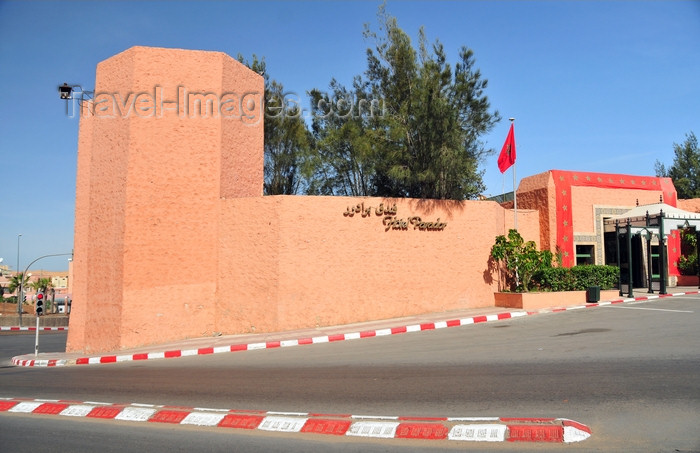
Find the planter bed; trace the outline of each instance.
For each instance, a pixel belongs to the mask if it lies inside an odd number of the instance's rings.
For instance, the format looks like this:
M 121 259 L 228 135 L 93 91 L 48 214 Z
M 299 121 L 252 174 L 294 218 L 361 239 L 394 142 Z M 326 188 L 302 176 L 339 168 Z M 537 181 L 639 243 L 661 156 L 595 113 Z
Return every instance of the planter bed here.
M 681 275 L 677 277 L 677 286 L 693 286 L 698 287 L 699 285 L 699 280 L 698 276 L 688 275 Z
M 586 296 L 586 291 L 562 291 L 560 292 L 539 292 L 517 293 L 510 293 L 498 292 L 494 293 L 495 299 L 495 306 L 507 308 L 516 308 L 528 310 L 542 309 L 544 308 L 582 305 L 587 303 Z M 620 299 L 619 292 L 617 289 L 600 291 L 600 301 L 606 301 Z

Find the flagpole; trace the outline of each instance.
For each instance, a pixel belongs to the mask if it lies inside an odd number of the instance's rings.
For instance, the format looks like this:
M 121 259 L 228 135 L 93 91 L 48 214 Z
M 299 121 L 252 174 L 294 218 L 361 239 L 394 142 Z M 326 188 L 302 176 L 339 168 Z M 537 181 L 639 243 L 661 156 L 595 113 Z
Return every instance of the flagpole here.
M 518 229 L 517 214 L 517 204 L 516 181 L 516 171 L 517 159 L 513 163 L 513 185 L 514 207 L 514 229 L 516 230 Z M 511 121 L 511 125 L 513 125 L 515 118 L 512 117 L 508 119 Z
M 504 186 L 505 184 L 505 173 L 509 167 L 513 166 L 513 179 L 514 223 L 514 230 L 517 231 L 517 204 L 516 181 L 516 168 L 515 166 L 517 153 L 516 152 L 516 145 L 514 133 L 514 122 L 515 118 L 512 117 L 508 119 L 512 122 L 505 142 L 498 157 L 498 167 L 504 177 Z M 519 286 L 519 279 L 517 266 L 517 262 L 516 265 L 515 274 L 516 286 Z M 504 212 L 504 224 L 505 222 L 505 210 Z
M 500 203 L 502 204 L 507 202 L 506 198 L 505 185 L 505 173 L 502 173 L 502 189 Z M 507 227 L 507 218 L 505 213 L 506 211 L 504 208 L 503 228 L 504 226 L 504 235 L 507 235 L 508 230 Z

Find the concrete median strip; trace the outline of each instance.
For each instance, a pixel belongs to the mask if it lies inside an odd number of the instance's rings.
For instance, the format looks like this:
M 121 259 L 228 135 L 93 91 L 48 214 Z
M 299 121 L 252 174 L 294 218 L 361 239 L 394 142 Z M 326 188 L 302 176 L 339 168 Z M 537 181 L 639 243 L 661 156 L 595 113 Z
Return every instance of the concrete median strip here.
M 56 358 L 37 359 L 31 354 L 13 357 L 12 364 L 16 366 L 35 367 L 51 367 L 73 365 L 91 365 L 192 356 L 198 356 L 223 353 L 281 348 L 360 339 L 424 331 L 452 327 L 458 327 L 503 320 L 544 313 L 553 313 L 606 306 L 617 304 L 663 299 L 668 297 L 698 294 L 699 290 L 662 295 L 657 295 L 613 300 L 574 306 L 548 308 L 536 311 L 521 311 L 507 312 L 434 322 L 430 322 L 372 330 L 274 341 L 234 344 L 223 346 L 148 352 L 129 353 L 88 357 L 64 358 L 69 354 L 55 353 Z
M 0 398 L 0 412 L 105 419 L 141 423 L 148 422 L 223 428 L 270 431 L 288 433 L 301 433 L 385 439 L 417 439 L 437 441 L 496 442 L 529 442 L 570 443 L 583 441 L 591 437 L 591 429 L 582 423 L 562 418 L 450 417 L 427 417 L 370 416 L 339 414 L 287 413 L 256 411 L 196 408 L 143 404 L 118 404 L 56 400 L 9 398 Z

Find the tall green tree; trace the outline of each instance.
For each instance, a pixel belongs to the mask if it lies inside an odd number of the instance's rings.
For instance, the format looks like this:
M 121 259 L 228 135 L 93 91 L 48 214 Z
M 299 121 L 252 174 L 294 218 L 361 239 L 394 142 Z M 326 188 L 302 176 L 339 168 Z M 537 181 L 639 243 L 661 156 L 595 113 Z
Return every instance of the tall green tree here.
M 655 166 L 656 176 L 663 177 L 670 177 L 673 181 L 675 187 L 679 198 L 683 199 L 700 198 L 700 150 L 698 147 L 698 140 L 692 131 L 686 137 L 685 142 L 681 145 L 673 143 L 675 157 L 672 166 L 667 169 L 664 164 L 657 160 Z
M 474 198 L 485 189 L 479 165 L 492 150 L 486 149 L 480 139 L 501 119 L 497 111 L 492 112 L 485 92 L 487 81 L 475 67 L 473 52 L 464 46 L 459 53 L 459 60 L 453 68 L 447 61 L 447 54 L 439 40 L 429 46 L 423 28 L 419 33 L 418 49 L 414 48 L 409 37 L 397 24 L 397 20 L 386 13 L 385 6 L 379 8 L 379 33 L 366 26 L 364 35 L 374 43 L 367 51 L 367 68 L 363 77 L 356 77 L 351 90 L 331 81 L 332 98 L 337 102 L 340 95 L 354 103 L 348 114 L 333 118 L 314 115 L 313 132 L 317 140 L 317 151 L 321 161 L 331 164 L 319 172 L 335 193 L 417 198 L 456 199 Z M 324 100 L 318 91 L 312 91 L 312 103 Z
M 298 193 L 302 177 L 300 171 L 300 166 L 305 160 L 310 148 L 311 136 L 301 115 L 301 107 L 295 94 L 286 92 L 283 85 L 279 82 L 269 77 L 264 58 L 260 59 L 254 54 L 252 61 L 247 61 L 239 53 L 238 60 L 264 77 L 265 84 L 264 135 L 264 194 L 269 195 L 290 195 Z
M 323 195 L 369 196 L 374 194 L 374 182 L 376 174 L 376 158 L 377 150 L 375 137 L 378 126 L 376 117 L 381 111 L 381 105 L 367 98 L 366 85 L 359 77 L 355 77 L 353 87 L 349 89 L 341 85 L 334 79 L 330 82 L 330 92 L 326 93 L 316 89 L 309 91 L 312 108 L 312 131 L 316 151 L 305 174 L 309 182 L 308 193 Z

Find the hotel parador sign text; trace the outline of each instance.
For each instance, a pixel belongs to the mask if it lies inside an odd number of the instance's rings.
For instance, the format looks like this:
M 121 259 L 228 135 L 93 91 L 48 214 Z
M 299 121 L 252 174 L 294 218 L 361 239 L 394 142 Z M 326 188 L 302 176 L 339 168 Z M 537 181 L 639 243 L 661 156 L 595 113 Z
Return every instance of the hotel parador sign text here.
M 369 217 L 373 214 L 378 217 L 383 217 L 382 222 L 386 231 L 393 230 L 407 230 L 412 229 L 422 231 L 441 231 L 445 229 L 448 224 L 444 222 L 440 222 L 440 218 L 433 222 L 423 221 L 421 217 L 417 216 L 413 216 L 406 219 L 397 218 L 397 205 L 389 206 L 384 207 L 384 203 L 380 203 L 378 207 L 374 208 L 371 206 L 365 207 L 364 201 L 354 206 L 349 206 L 343 214 L 346 217 L 353 217 L 357 215 L 363 218 Z

